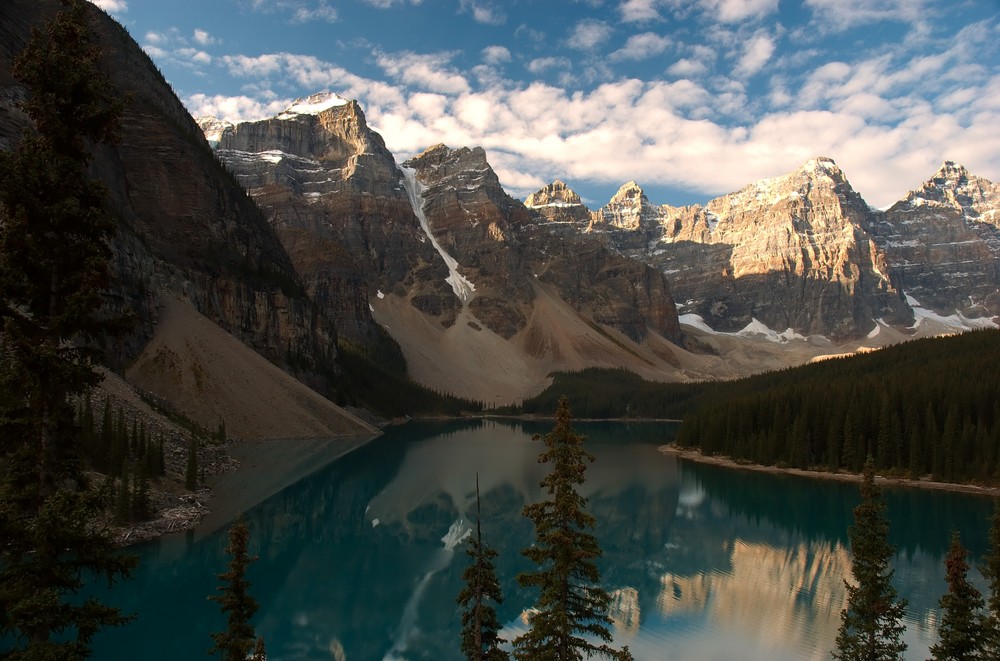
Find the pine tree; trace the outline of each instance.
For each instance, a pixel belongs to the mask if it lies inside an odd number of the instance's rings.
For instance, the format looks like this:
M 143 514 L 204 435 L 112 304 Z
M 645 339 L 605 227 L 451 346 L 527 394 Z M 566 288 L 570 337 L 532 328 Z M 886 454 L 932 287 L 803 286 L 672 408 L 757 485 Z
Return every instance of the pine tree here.
M 874 460 L 870 455 L 865 464 L 860 488 L 862 501 L 854 510 L 854 522 L 849 531 L 851 546 L 853 583 L 845 580 L 849 602 L 841 614 L 841 623 L 833 656 L 844 661 L 893 661 L 902 659 L 907 646 L 901 639 L 905 626 L 902 621 L 907 602 L 898 598 L 892 583 L 893 573 L 890 564 L 895 551 L 888 541 L 888 522 L 885 515 L 886 506 L 881 497 L 881 491 L 875 483 Z
M 472 562 L 462 574 L 465 585 L 456 600 L 464 610 L 462 614 L 462 651 L 470 661 L 502 661 L 510 658 L 499 646 L 505 642 L 498 634 L 501 627 L 495 610 L 489 602 L 502 603 L 503 599 L 493 560 L 497 555 L 497 551 L 485 545 L 482 540 L 479 485 L 477 473 L 476 486 L 477 508 L 477 522 L 476 537 L 470 537 L 467 552 Z
M 955 531 L 952 535 L 951 545 L 945 561 L 948 591 L 939 601 L 943 612 L 937 643 L 930 648 L 933 661 L 976 661 L 987 658 L 984 654 L 987 635 L 986 621 L 983 616 L 984 602 L 982 595 L 968 580 L 967 550 L 962 546 L 959 533 Z
M 90 489 L 82 469 L 83 445 L 70 402 L 99 383 L 98 352 L 84 344 L 123 329 L 120 319 L 102 311 L 102 292 L 110 282 L 110 240 L 117 224 L 103 209 L 107 189 L 87 176 L 93 144 L 113 139 L 122 108 L 97 65 L 99 54 L 86 22 L 90 5 L 81 0 L 63 0 L 64 8 L 42 29 L 34 31 L 24 51 L 15 58 L 13 73 L 27 92 L 21 108 L 33 122 L 13 152 L 0 152 L 0 417 L 0 605 L 0 636 L 11 643 L 9 658 L 84 658 L 93 635 L 101 629 L 128 621 L 118 609 L 77 596 L 88 580 L 101 577 L 111 582 L 128 575 L 136 558 L 116 553 L 109 537 L 91 524 L 106 505 L 98 489 Z
M 989 535 L 990 547 L 988 554 L 984 557 L 981 572 L 988 582 L 989 590 L 986 606 L 987 618 L 986 622 L 987 632 L 987 649 L 989 653 L 988 658 L 1000 658 L 1000 500 L 995 500 Z
M 252 656 L 250 657 L 250 661 L 267 661 L 267 656 L 264 638 L 262 636 L 257 638 Z
M 258 644 L 263 648 L 263 640 L 256 638 L 254 629 L 250 621 L 258 607 L 258 603 L 249 593 L 250 582 L 246 578 L 247 569 L 258 557 L 248 555 L 249 529 L 241 515 L 229 530 L 229 544 L 225 550 L 231 557 L 228 571 L 217 575 L 218 580 L 224 582 L 215 589 L 220 593 L 211 595 L 209 599 L 218 603 L 223 614 L 227 615 L 227 630 L 211 634 L 215 644 L 209 649 L 209 654 L 220 652 L 224 661 L 245 661 Z
M 614 659 L 632 659 L 627 647 L 620 651 L 607 644 L 611 642 L 608 593 L 599 587 L 600 575 L 595 561 L 602 553 L 596 539 L 588 530 L 595 525 L 595 518 L 584 510 L 587 500 L 575 488 L 584 483 L 586 464 L 594 459 L 583 447 L 584 439 L 572 430 L 570 409 L 564 396 L 558 403 L 555 428 L 543 438 L 546 448 L 539 456 L 539 463 L 551 463 L 551 472 L 541 481 L 551 499 L 524 507 L 523 514 L 535 524 L 536 544 L 523 550 L 523 554 L 539 566 L 538 570 L 520 574 L 517 581 L 524 587 L 537 587 L 540 591 L 535 613 L 529 619 L 529 630 L 514 641 L 514 658 L 524 661 L 542 659 L 557 661 L 574 661 L 597 654 Z M 595 638 L 605 642 L 601 645 L 594 642 Z

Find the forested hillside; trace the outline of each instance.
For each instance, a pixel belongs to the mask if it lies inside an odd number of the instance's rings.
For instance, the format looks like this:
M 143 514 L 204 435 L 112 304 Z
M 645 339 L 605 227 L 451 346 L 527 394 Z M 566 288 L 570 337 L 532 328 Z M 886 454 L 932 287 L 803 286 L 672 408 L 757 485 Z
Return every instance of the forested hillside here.
M 918 477 L 929 474 L 940 480 L 992 482 L 997 478 L 997 445 L 1000 440 L 1000 400 L 997 395 L 1000 378 L 1000 332 L 983 331 L 947 338 L 921 340 L 858 357 L 840 359 L 750 379 L 712 389 L 686 417 L 677 442 L 685 446 L 699 446 L 706 454 L 725 454 L 757 463 L 859 471 L 868 453 L 875 458 L 877 470 Z
M 1000 331 L 988 330 L 944 338 L 918 340 L 863 355 L 837 359 L 724 383 L 686 385 L 650 383 L 621 372 L 589 371 L 573 375 L 557 375 L 551 388 L 523 405 L 524 413 L 551 411 L 551 399 L 565 392 L 581 417 L 682 417 L 684 421 L 676 442 L 684 447 L 698 447 L 706 454 L 719 454 L 754 463 L 859 472 L 868 453 L 874 457 L 879 472 L 917 477 L 928 475 L 944 481 L 994 483 L 1000 479 L 997 448 L 1000 443 Z

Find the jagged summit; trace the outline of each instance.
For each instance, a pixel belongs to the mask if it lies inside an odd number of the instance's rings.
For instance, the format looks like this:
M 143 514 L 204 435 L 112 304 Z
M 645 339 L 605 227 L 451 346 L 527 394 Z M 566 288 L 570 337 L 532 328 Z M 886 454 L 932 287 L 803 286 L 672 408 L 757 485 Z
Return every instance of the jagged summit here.
M 234 127 L 233 123 L 214 116 L 205 116 L 194 119 L 204 134 L 206 139 L 213 148 L 218 145 L 222 135 L 225 130 Z
M 819 156 L 807 160 L 798 170 L 798 172 L 809 173 L 821 173 L 830 176 L 843 177 L 843 172 L 832 158 L 824 156 Z
M 643 190 L 636 181 L 631 180 L 622 185 L 616 193 L 611 199 L 611 203 L 618 202 L 622 202 L 626 200 L 634 200 L 638 202 L 644 202 L 649 203 Z
M 529 195 L 525 201 L 525 206 L 532 208 L 539 208 L 549 206 L 583 206 L 580 196 L 566 185 L 562 180 L 556 180 L 543 188 Z
M 996 225 L 1000 220 L 996 211 L 1000 204 L 1000 185 L 972 174 L 961 164 L 947 159 L 930 179 L 925 182 L 920 189 L 911 191 L 894 208 L 901 206 L 916 208 L 924 206 L 947 208 L 960 211 L 963 217 L 970 221 L 985 222 Z
M 301 115 L 315 115 L 331 108 L 346 105 L 351 102 L 336 94 L 328 91 L 323 91 L 304 98 L 296 99 L 294 103 L 277 116 L 277 119 L 287 120 L 296 118 Z

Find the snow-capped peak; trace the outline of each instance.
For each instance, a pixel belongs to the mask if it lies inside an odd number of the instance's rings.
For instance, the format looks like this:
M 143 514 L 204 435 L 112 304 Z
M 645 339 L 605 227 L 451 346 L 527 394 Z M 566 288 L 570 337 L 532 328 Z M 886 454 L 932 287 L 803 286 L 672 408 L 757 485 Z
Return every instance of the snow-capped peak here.
M 231 122 L 212 116 L 197 117 L 196 122 L 201 129 L 206 139 L 213 148 L 219 143 L 222 134 L 226 129 L 234 126 Z
M 308 97 L 296 99 L 293 104 L 276 117 L 279 119 L 291 119 L 301 115 L 314 115 L 331 108 L 346 105 L 349 101 L 332 92 L 326 91 L 311 95 Z
M 909 192 L 903 202 L 912 207 L 948 207 L 961 211 L 966 220 L 996 224 L 998 214 L 997 209 L 1000 204 L 1000 186 L 970 173 L 964 166 L 953 161 L 945 161 L 933 176 L 920 189 Z
M 800 169 L 800 172 L 809 173 L 815 175 L 821 174 L 833 178 L 842 178 L 843 174 L 839 167 L 833 159 L 828 157 L 821 156 L 807 160 Z

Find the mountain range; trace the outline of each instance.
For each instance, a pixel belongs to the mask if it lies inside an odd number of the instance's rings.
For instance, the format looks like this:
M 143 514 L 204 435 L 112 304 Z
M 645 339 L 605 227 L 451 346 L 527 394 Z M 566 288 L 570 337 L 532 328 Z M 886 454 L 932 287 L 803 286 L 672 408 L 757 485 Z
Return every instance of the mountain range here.
M 359 104 L 325 91 L 298 101 L 274 118 L 232 125 L 214 118 L 192 119 L 147 56 L 121 26 L 93 7 L 90 20 L 105 53 L 102 65 L 120 93 L 130 95 L 119 145 L 100 147 L 93 174 L 106 182 L 121 228 L 114 245 L 116 285 L 108 298 L 110 305 L 134 310 L 140 321 L 132 335 L 114 350 L 113 364 L 159 395 L 177 401 L 184 374 L 209 367 L 184 356 L 153 351 L 163 311 L 181 302 L 247 347 L 324 394 L 334 395 L 338 352 L 347 347 L 397 367 L 431 388 L 491 404 L 514 402 L 544 388 L 551 372 L 597 366 L 626 368 L 650 379 L 673 381 L 728 378 L 929 335 L 994 325 L 1000 310 L 1000 187 L 950 162 L 886 210 L 871 209 L 831 158 L 815 157 L 793 172 L 757 182 L 698 206 L 653 205 L 636 182 L 626 183 L 602 208 L 588 209 L 568 185 L 558 180 L 520 201 L 506 194 L 483 148 L 436 145 L 400 164 L 368 123 Z M 0 7 L 0 149 L 13 147 L 26 120 L 16 107 L 23 93 L 10 74 L 11 61 L 31 32 L 59 8 L 55 0 L 11 0 Z

